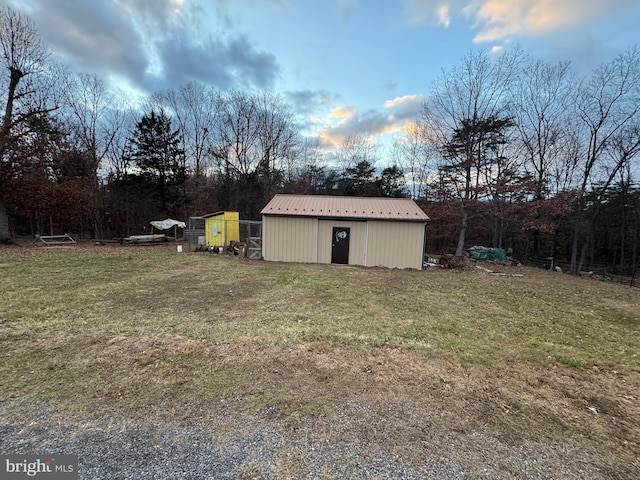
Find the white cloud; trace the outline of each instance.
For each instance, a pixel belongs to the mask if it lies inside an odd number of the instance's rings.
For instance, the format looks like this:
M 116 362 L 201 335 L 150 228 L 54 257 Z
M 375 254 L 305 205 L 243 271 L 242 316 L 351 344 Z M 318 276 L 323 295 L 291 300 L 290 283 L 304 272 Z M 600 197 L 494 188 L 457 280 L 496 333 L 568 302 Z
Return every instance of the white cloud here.
M 449 27 L 450 23 L 449 6 L 447 5 L 443 5 L 439 7 L 438 6 L 437 12 L 438 18 L 438 22 L 442 25 L 446 27 Z
M 405 12 L 411 23 L 418 24 L 439 24 L 448 27 L 450 23 L 450 11 L 452 2 L 445 0 L 404 0 Z
M 409 120 L 414 121 L 416 118 L 423 104 L 425 99 L 424 95 L 406 95 L 408 96 L 397 97 L 391 100 L 385 101 L 385 108 L 391 111 L 391 113 L 395 119 L 404 120 Z
M 372 109 L 361 111 L 352 106 L 340 106 L 333 108 L 329 114 L 321 120 L 316 118 L 316 123 L 322 123 L 323 127 L 322 131 L 318 134 L 322 141 L 324 147 L 329 150 L 339 148 L 345 138 L 352 135 L 363 134 L 375 136 L 381 136 L 406 131 L 407 125 L 415 122 L 425 97 L 421 95 L 409 95 L 407 96 L 399 97 L 386 101 L 383 109 Z
M 524 35 L 536 35 L 567 27 L 581 24 L 594 19 L 608 17 L 637 5 L 637 0 L 425 0 L 404 0 L 405 10 L 413 23 L 432 24 L 436 23 L 448 27 L 457 14 L 467 17 L 474 22 L 474 27 L 479 29 L 474 41 L 478 43 L 508 40 L 515 36 Z
M 330 116 L 332 118 L 338 119 L 342 122 L 348 122 L 350 119 L 355 117 L 357 113 L 357 109 L 352 106 L 340 106 L 332 109 Z

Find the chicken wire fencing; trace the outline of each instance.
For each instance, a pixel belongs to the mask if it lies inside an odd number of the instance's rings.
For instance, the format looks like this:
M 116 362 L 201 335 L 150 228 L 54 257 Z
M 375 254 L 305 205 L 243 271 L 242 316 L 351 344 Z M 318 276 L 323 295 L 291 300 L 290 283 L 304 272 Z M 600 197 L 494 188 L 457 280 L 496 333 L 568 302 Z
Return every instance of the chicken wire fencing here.
M 239 233 L 239 243 L 243 246 L 246 257 L 252 259 L 262 259 L 262 222 L 258 221 L 240 220 L 217 220 L 225 223 L 224 231 L 228 231 L 230 223 L 237 224 Z M 188 243 L 189 251 L 206 251 L 207 247 L 214 247 L 214 245 L 207 245 L 206 234 L 206 221 L 204 217 L 190 217 L 184 235 L 185 239 Z

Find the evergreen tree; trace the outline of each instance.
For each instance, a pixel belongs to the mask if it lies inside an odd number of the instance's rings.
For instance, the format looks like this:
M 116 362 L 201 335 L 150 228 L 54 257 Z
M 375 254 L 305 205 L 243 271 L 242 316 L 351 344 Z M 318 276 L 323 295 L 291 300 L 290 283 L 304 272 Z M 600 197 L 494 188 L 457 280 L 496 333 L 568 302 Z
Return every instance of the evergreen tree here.
M 398 166 L 394 165 L 386 168 L 381 172 L 381 176 L 379 181 L 380 187 L 380 196 L 399 198 L 409 196 L 409 194 L 403 172 Z
M 170 119 L 162 109 L 158 115 L 154 110 L 148 115 L 144 115 L 136 125 L 136 129 L 131 140 L 133 147 L 132 159 L 135 165 L 140 169 L 141 175 L 157 187 L 162 212 L 169 215 L 179 213 L 184 199 L 184 187 L 186 179 L 185 152 L 180 148 L 181 140 L 179 130 L 172 130 Z
M 341 181 L 343 194 L 350 196 L 377 196 L 380 192 L 376 184 L 375 173 L 375 168 L 366 160 L 362 160 L 353 167 L 346 168 Z

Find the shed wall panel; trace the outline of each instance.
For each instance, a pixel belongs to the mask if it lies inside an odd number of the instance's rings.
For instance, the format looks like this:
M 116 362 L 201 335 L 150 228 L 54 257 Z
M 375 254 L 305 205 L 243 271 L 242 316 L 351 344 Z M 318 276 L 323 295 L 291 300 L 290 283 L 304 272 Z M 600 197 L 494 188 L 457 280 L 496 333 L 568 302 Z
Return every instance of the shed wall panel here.
M 317 263 L 316 253 L 317 218 L 299 218 L 268 216 L 263 216 L 263 258 L 268 261 L 296 262 Z
M 381 266 L 393 268 L 411 268 L 418 269 L 422 268 L 424 241 L 424 224 L 418 223 L 374 221 L 368 221 L 368 243 L 367 266 Z

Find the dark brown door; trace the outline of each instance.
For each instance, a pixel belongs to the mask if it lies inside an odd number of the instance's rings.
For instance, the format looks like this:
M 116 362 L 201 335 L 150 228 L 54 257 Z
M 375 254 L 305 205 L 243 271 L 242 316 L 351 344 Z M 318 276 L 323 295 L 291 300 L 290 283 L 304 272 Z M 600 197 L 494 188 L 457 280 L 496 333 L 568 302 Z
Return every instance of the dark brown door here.
M 349 256 L 350 227 L 333 227 L 332 249 L 331 262 L 333 264 L 348 264 Z

